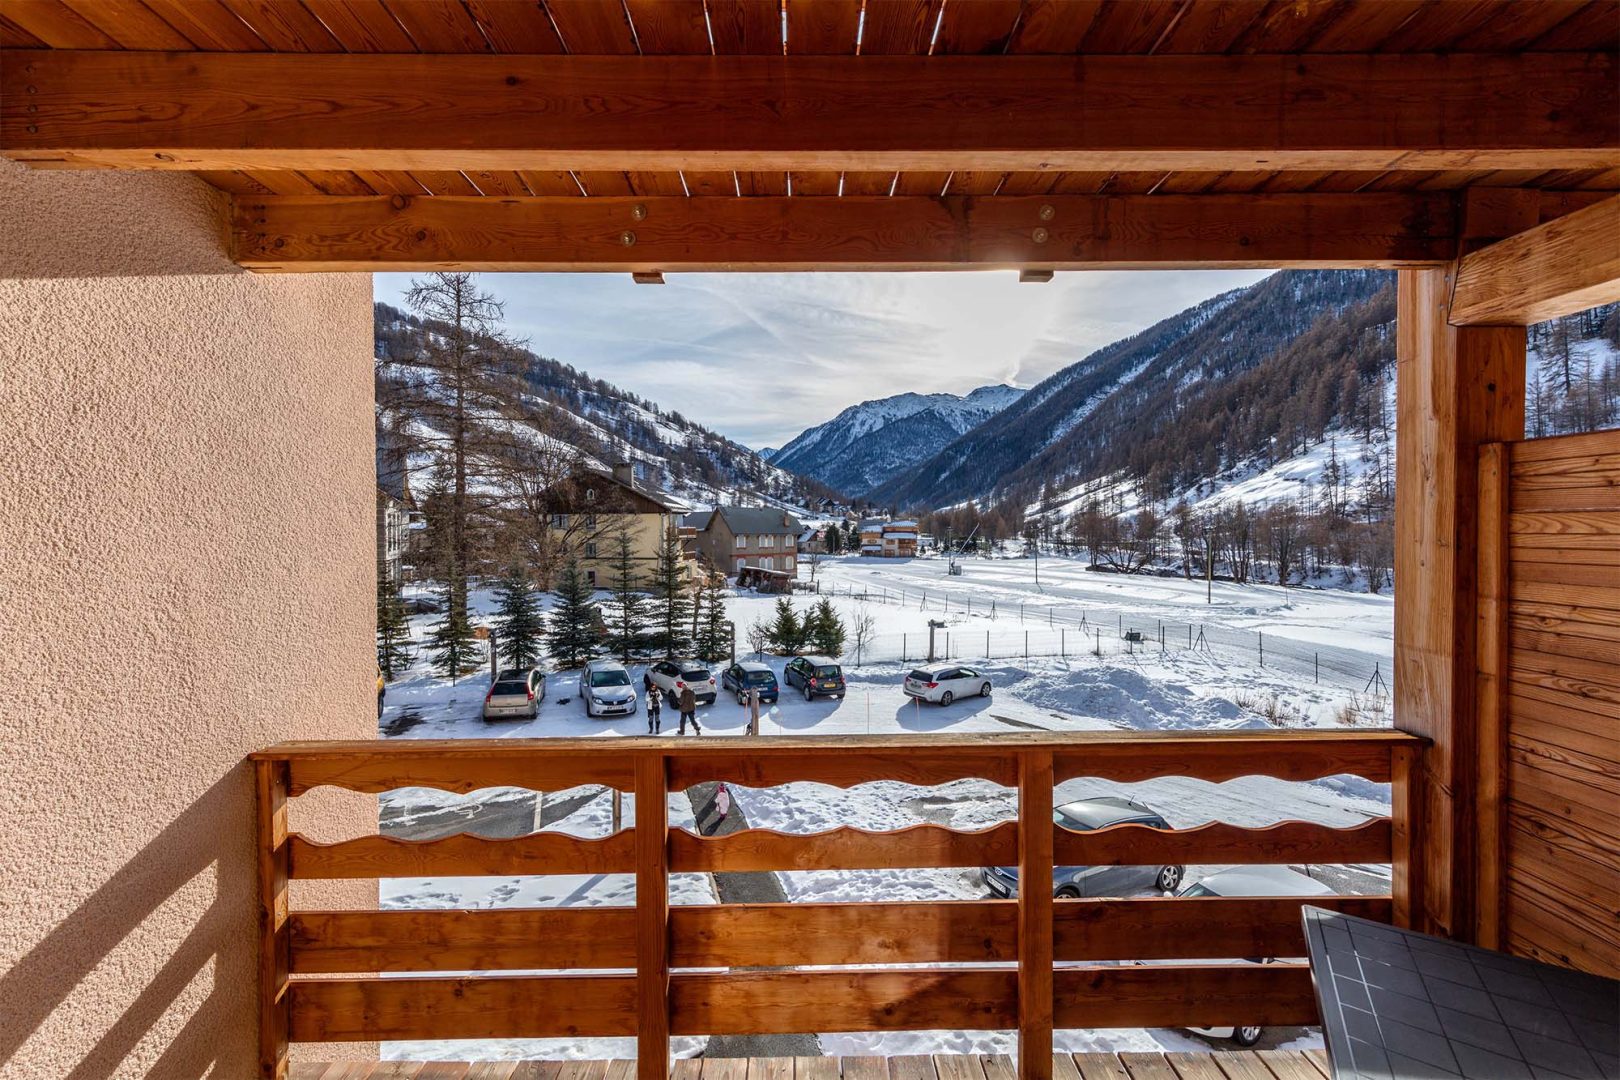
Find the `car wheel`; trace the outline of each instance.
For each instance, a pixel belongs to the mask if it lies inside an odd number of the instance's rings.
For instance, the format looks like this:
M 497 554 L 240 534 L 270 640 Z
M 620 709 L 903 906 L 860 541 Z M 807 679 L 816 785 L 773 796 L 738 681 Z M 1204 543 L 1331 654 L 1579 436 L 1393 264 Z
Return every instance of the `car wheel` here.
M 1264 1029 L 1259 1026 L 1241 1026 L 1235 1028 L 1232 1041 L 1241 1047 L 1251 1047 L 1257 1044 L 1262 1038 Z
M 989 697 L 991 693 L 991 685 L 988 681 L 983 683 L 980 690 L 980 697 Z
M 940 700 L 940 704 L 943 708 L 949 706 L 954 700 L 953 692 L 945 691 Z
M 806 702 L 810 702 L 813 701 L 813 693 L 808 683 L 803 686 L 803 695 Z
M 531 721 L 539 719 L 539 710 L 538 706 L 531 710 L 528 717 Z
M 1156 879 L 1156 887 L 1162 892 L 1173 893 L 1180 885 L 1184 871 L 1182 866 L 1163 866 Z
M 1054 894 L 1055 898 L 1062 899 L 1078 899 L 1081 895 L 1078 889 L 1071 885 L 1067 885 L 1058 889 Z

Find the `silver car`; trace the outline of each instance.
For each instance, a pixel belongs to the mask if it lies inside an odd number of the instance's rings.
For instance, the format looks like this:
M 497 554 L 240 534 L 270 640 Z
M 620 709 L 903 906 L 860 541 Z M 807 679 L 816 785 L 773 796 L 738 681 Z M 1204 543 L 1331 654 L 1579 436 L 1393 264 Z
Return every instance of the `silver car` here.
M 637 712 L 638 698 L 629 674 L 623 665 L 615 661 L 595 661 L 586 665 L 580 678 L 580 695 L 584 701 L 587 717 L 632 715 Z
M 717 684 L 712 672 L 705 664 L 696 660 L 667 659 L 651 664 L 646 677 L 646 687 L 650 693 L 655 689 L 663 691 L 671 704 L 678 704 L 680 694 L 690 687 L 698 704 L 713 704 L 717 697 Z
M 903 689 L 907 696 L 947 706 L 957 699 L 970 696 L 989 696 L 992 689 L 991 680 L 980 670 L 958 664 L 944 663 L 915 669 L 905 677 Z
M 496 680 L 491 684 L 483 704 L 482 716 L 485 721 L 516 718 L 535 719 L 539 716 L 539 701 L 533 688 L 523 679 Z
M 501 669 L 495 676 L 494 682 L 519 681 L 526 682 L 530 690 L 534 691 L 538 701 L 544 703 L 546 696 L 546 676 L 543 670 L 537 666 Z
M 1176 865 L 1158 866 L 1103 865 L 1099 866 L 1059 866 L 1054 868 L 1053 894 L 1060 898 L 1101 897 L 1126 897 L 1149 891 L 1161 893 L 1172 892 L 1180 885 L 1184 868 Z M 1140 824 L 1164 830 L 1170 827 L 1163 817 L 1146 805 L 1116 796 L 1106 796 L 1066 803 L 1054 809 L 1055 825 L 1070 831 L 1083 832 L 1120 824 Z M 1016 897 L 1019 884 L 1017 866 L 984 868 L 982 878 L 993 894 L 999 897 Z

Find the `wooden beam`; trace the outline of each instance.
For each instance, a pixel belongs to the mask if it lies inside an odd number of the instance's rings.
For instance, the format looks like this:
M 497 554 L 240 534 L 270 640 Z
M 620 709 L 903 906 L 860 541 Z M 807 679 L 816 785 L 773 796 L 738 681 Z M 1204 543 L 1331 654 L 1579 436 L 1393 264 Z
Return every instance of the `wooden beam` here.
M 1502 948 L 1502 911 L 1505 892 L 1506 846 L 1507 751 L 1508 623 L 1510 547 L 1508 534 L 1512 445 L 1508 443 L 1488 443 L 1480 447 L 1476 477 L 1477 488 L 1476 663 L 1476 719 L 1479 772 L 1476 788 L 1478 841 L 1475 919 L 1475 943 L 1494 949 Z
M 670 1002 L 670 955 L 668 857 L 668 778 L 666 760 L 660 755 L 646 754 L 635 759 L 635 826 L 634 830 L 636 890 L 636 956 L 634 1030 L 637 1040 L 638 1080 L 665 1080 L 669 1073 Z
M 622 271 L 828 270 L 1059 269 L 1151 267 L 1394 267 L 1443 264 L 1456 254 L 1453 198 L 1443 193 L 1187 196 L 728 198 L 635 197 L 502 199 L 478 197 L 237 197 L 233 217 L 234 256 L 244 267 L 264 271 L 439 269 Z
M 1454 274 L 1446 270 L 1406 270 L 1399 273 L 1397 308 L 1397 456 L 1395 563 L 1395 650 L 1394 713 L 1401 728 L 1433 739 L 1411 788 L 1422 804 L 1403 809 L 1423 831 L 1409 876 L 1420 883 L 1421 910 L 1404 911 L 1399 867 L 1405 835 L 1397 843 L 1397 920 L 1409 915 L 1414 927 L 1463 938 L 1473 936 L 1474 860 L 1477 822 L 1474 795 L 1478 766 L 1474 704 L 1476 691 L 1477 452 L 1481 444 L 1523 437 L 1526 333 L 1522 327 L 1454 327 L 1447 322 Z
M 108 52 L 22 49 L 0 53 L 0 148 L 18 160 L 75 167 L 200 169 L 462 169 L 920 171 L 1168 171 L 1605 168 L 1620 159 L 1620 83 L 1613 54 L 1126 56 L 602 56 Z
M 256 761 L 255 765 L 258 909 L 258 930 L 259 1080 L 286 1080 L 289 1068 L 289 1031 L 290 1023 L 289 980 L 290 963 L 288 842 L 288 770 L 286 762 Z
M 1049 885 L 1054 876 L 1054 774 L 1052 754 L 1044 751 L 1025 751 L 1019 759 L 1018 812 L 1018 867 L 1023 887 L 1018 890 L 1017 904 L 1018 924 L 1018 1080 L 1052 1080 L 1054 997 L 1054 899 Z
M 1509 237 L 1462 258 L 1450 311 L 1453 325 L 1527 325 L 1620 300 L 1620 196 L 1614 196 Z

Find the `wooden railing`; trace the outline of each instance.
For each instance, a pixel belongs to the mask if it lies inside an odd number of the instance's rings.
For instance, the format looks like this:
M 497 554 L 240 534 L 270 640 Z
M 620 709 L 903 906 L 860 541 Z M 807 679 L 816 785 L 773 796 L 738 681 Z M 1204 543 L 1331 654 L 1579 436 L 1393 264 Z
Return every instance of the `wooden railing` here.
M 1301 964 L 1209 963 L 1222 958 L 1304 955 L 1298 899 L 1244 898 L 1054 900 L 1048 888 L 1024 888 L 1017 900 L 668 906 L 670 872 L 1019 865 L 1022 882 L 1050 882 L 1054 865 L 1392 863 L 1392 896 L 1313 898 L 1311 902 L 1378 919 L 1406 921 L 1420 884 L 1413 859 L 1418 740 L 1395 732 L 1275 732 L 1204 735 L 1090 732 L 1048 736 L 432 741 L 284 744 L 256 754 L 261 841 L 263 1074 L 285 1076 L 288 1042 L 567 1036 L 636 1036 L 641 1080 L 667 1076 L 669 1036 L 928 1029 L 1017 1029 L 1021 1078 L 1049 1077 L 1053 1028 L 1314 1023 L 1308 970 Z M 422 842 L 371 836 L 322 845 L 287 830 L 287 799 L 324 784 L 368 793 L 421 785 L 462 793 L 496 785 L 559 790 L 594 783 L 634 793 L 634 827 L 599 840 L 546 833 L 499 840 L 462 836 Z M 810 836 L 751 829 L 712 838 L 667 826 L 668 794 L 711 779 L 755 788 L 805 780 L 846 787 L 878 779 L 935 785 L 977 777 L 1018 789 L 1018 820 L 970 833 L 927 824 L 877 834 L 848 827 Z M 1219 782 L 1253 774 L 1300 782 L 1343 772 L 1393 785 L 1393 815 L 1341 830 L 1303 821 L 1252 829 L 1217 823 L 1172 832 L 1127 824 L 1083 834 L 1053 828 L 1053 785 L 1077 776 L 1130 782 L 1171 775 Z M 636 906 L 513 910 L 289 911 L 289 879 L 633 872 Z M 441 972 L 538 970 L 570 974 L 446 976 Z M 1137 966 L 1098 964 L 1116 960 L 1205 961 Z

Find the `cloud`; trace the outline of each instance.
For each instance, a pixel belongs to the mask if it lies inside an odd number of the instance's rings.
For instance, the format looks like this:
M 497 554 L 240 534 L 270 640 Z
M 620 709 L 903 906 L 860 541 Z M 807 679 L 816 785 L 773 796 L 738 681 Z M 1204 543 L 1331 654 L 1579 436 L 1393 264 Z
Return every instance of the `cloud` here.
M 643 396 L 751 446 L 775 445 L 861 401 L 908 391 L 965 393 L 984 384 L 1007 382 L 1027 387 L 1098 349 L 1202 300 L 1264 278 L 1266 271 L 1094 271 L 1060 274 L 1050 284 L 1021 284 L 1008 272 L 882 274 L 671 274 L 665 287 L 639 286 L 618 274 L 484 274 L 480 285 L 505 301 L 508 326 L 532 348 Z M 400 306 L 411 275 L 376 274 L 375 297 Z

